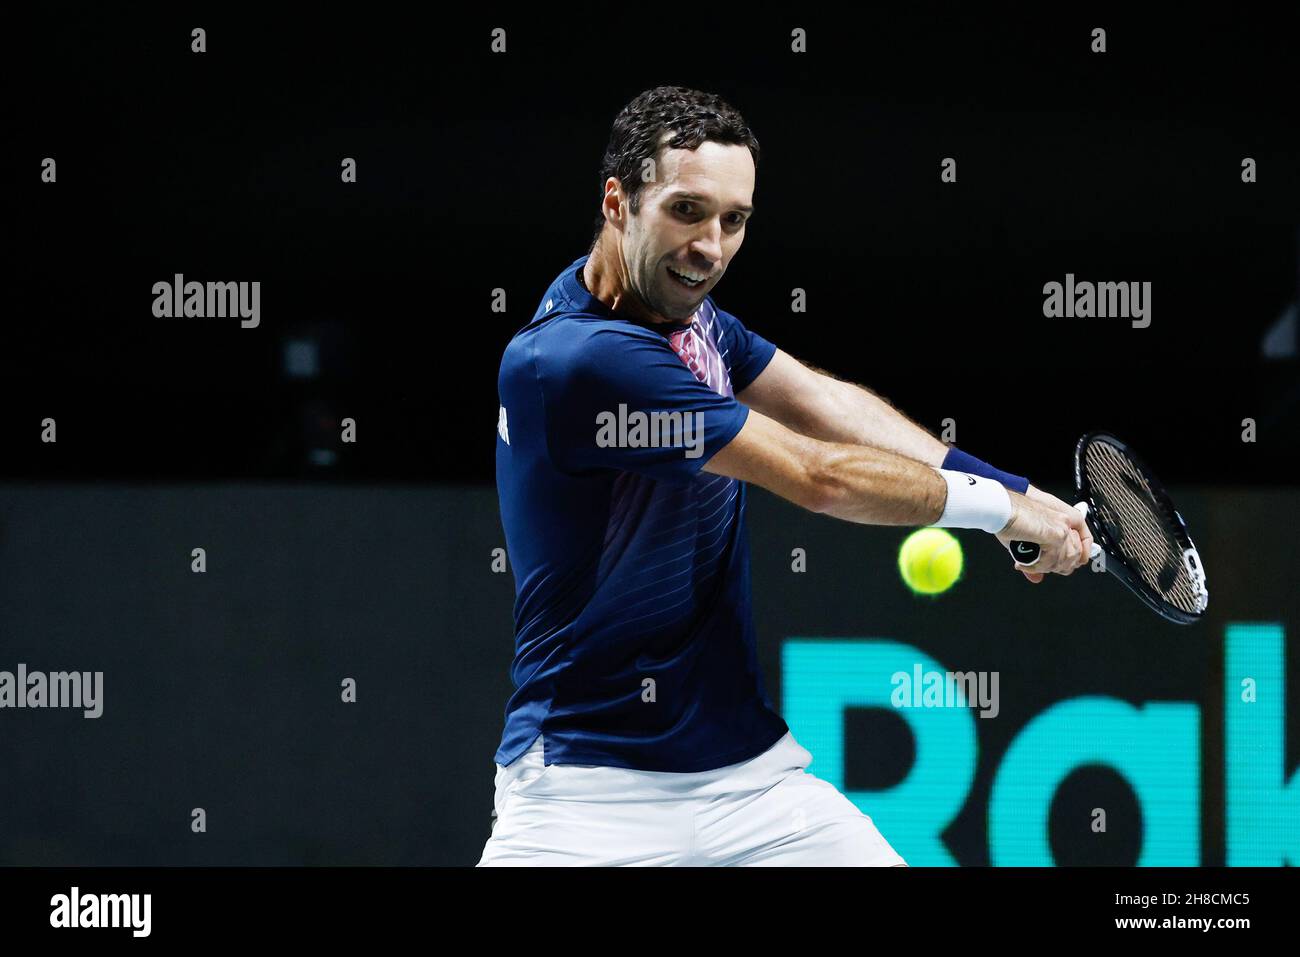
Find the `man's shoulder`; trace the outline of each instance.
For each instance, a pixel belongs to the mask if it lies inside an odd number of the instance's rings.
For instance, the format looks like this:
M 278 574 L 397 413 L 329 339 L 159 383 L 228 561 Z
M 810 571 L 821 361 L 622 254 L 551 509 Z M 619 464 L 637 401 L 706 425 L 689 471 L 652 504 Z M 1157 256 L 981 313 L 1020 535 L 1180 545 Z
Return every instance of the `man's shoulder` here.
M 628 321 L 588 312 L 567 310 L 550 313 L 532 321 L 513 336 L 503 355 L 503 368 L 514 363 L 528 363 L 537 376 L 562 377 L 576 370 L 598 366 L 611 358 L 611 351 L 626 347 L 631 342 L 652 342 L 662 346 L 664 339 L 656 333 Z

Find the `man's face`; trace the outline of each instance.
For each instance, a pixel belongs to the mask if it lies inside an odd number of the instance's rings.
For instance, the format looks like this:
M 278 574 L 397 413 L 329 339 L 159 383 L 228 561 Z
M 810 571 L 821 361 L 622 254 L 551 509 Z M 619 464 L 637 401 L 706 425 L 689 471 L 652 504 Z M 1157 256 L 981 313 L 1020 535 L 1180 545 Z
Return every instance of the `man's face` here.
M 705 297 L 717 283 L 743 242 L 746 222 L 752 212 L 755 166 L 747 146 L 704 141 L 696 150 L 670 149 L 663 152 L 658 165 L 658 181 L 643 186 L 640 213 L 628 217 L 621 248 L 632 286 L 654 313 L 674 321 L 688 321 Z

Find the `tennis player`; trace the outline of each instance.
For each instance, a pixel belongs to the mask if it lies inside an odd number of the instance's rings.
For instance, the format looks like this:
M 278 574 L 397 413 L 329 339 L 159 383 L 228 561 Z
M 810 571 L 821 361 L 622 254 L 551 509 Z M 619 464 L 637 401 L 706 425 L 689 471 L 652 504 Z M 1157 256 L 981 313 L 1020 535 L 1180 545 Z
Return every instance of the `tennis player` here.
M 599 229 L 589 254 L 568 265 L 546 292 L 533 319 L 507 345 L 500 368 L 497 467 L 500 509 L 516 584 L 514 686 L 496 759 L 494 825 L 479 865 L 904 865 L 870 819 L 833 786 L 804 771 L 811 760 L 768 699 L 756 657 L 745 513 L 746 483 L 753 483 L 810 510 L 862 524 L 972 528 L 1041 545 L 1042 556 L 1027 577 L 1069 573 L 1086 562 L 1091 539 L 1079 513 L 1059 500 L 944 444 L 867 390 L 807 368 L 717 306 L 710 295 L 742 245 L 752 207 L 759 144 L 739 113 L 715 95 L 663 86 L 640 94 L 618 114 L 603 161 Z

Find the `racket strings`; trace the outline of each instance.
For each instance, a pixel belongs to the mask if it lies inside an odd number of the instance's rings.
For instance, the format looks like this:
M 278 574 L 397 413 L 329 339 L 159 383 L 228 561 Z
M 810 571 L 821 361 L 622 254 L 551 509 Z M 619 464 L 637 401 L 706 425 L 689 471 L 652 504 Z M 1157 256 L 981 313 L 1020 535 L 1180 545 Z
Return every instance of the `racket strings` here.
M 1182 547 L 1173 532 L 1172 517 L 1167 516 L 1141 469 L 1120 450 L 1108 443 L 1095 442 L 1086 449 L 1085 464 L 1102 526 L 1114 536 L 1115 530 L 1122 529 L 1122 534 L 1114 544 L 1119 553 L 1153 591 L 1175 606 L 1187 612 L 1198 612 L 1199 604 L 1196 589 L 1184 563 Z

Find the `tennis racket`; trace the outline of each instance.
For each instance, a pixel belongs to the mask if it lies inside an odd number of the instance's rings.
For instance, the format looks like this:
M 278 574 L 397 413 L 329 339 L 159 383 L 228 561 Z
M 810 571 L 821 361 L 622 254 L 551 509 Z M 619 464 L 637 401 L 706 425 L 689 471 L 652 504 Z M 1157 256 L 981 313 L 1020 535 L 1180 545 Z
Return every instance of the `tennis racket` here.
M 1182 518 L 1156 477 L 1124 442 L 1107 433 L 1095 432 L 1082 435 L 1075 449 L 1075 477 L 1078 505 L 1094 538 L 1091 559 L 1103 555 L 1103 567 L 1160 616 L 1175 623 L 1188 624 L 1201 620 L 1209 602 L 1203 565 Z M 1008 547 L 1018 564 L 1031 567 L 1041 556 L 1039 544 L 1012 540 Z

